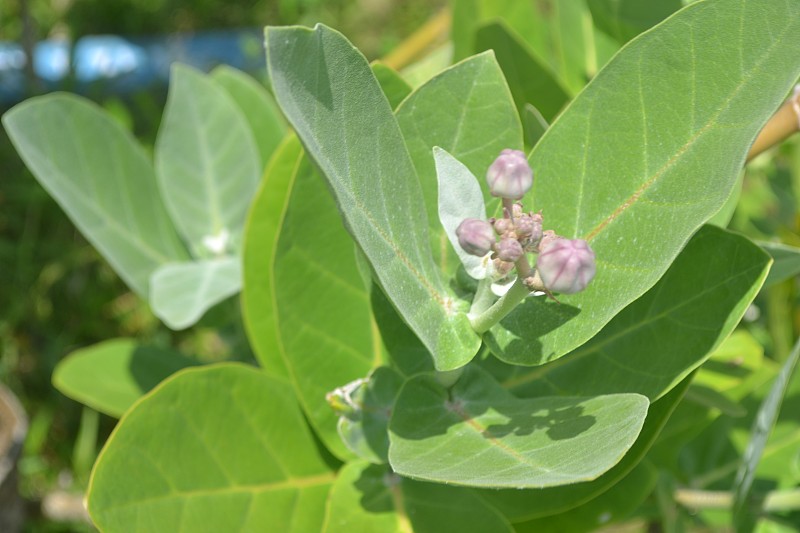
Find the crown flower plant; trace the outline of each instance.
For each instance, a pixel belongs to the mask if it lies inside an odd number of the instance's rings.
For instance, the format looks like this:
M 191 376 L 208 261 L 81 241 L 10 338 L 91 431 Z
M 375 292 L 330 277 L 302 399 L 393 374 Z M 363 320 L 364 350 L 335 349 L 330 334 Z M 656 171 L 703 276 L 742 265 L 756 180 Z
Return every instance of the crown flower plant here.
M 800 348 L 774 357 L 749 332 L 736 327 L 763 287 L 773 291 L 793 275 L 787 267 L 770 271 L 772 246 L 726 229 L 740 188 L 737 178 L 763 125 L 799 106 L 784 99 L 800 75 L 800 3 L 768 0 L 707 0 L 669 7 L 640 27 L 602 2 L 561 2 L 558 9 L 537 9 L 537 2 L 455 2 L 451 44 L 409 69 L 398 68 L 401 54 L 371 63 L 344 35 L 324 25 L 265 28 L 266 84 L 227 68 L 206 73 L 176 66 L 154 149 L 141 146 L 122 125 L 93 103 L 73 95 L 45 95 L 22 103 L 3 116 L 3 125 L 29 168 L 136 294 L 172 329 L 219 327 L 220 338 L 232 337 L 228 362 L 181 352 L 162 334 L 154 346 L 140 339 L 115 339 L 74 352 L 59 363 L 52 380 L 63 393 L 120 420 L 96 460 L 87 491 L 88 511 L 100 532 L 191 531 L 322 533 L 459 531 L 464 533 L 587 532 L 633 517 L 648 529 L 682 529 L 669 521 L 679 514 L 712 530 L 723 513 L 739 532 L 775 514 L 787 523 L 798 511 L 794 478 L 753 485 L 754 476 L 772 476 L 796 458 L 800 422 L 777 411 L 786 390 L 798 392 L 789 378 Z M 598 46 L 553 46 L 525 32 L 558 23 L 548 39 L 574 38 L 566 29 L 578 28 Z M 777 420 L 783 425 L 775 447 L 764 430 Z M 800 257 L 800 251 L 781 244 L 780 257 Z M 726 449 L 723 465 L 707 449 Z M 758 469 L 766 441 L 770 463 Z

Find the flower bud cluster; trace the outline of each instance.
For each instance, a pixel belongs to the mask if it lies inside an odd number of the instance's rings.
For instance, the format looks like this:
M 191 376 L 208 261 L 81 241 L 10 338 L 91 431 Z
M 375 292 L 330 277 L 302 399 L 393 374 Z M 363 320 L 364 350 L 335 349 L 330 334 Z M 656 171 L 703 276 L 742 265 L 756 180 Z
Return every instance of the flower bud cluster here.
M 525 212 L 522 203 L 510 201 L 522 198 L 532 186 L 533 174 L 523 153 L 515 150 L 504 150 L 487 171 L 487 181 L 492 195 L 504 197 L 504 217 L 486 221 L 470 218 L 463 221 L 456 230 L 459 243 L 463 250 L 472 255 L 483 257 L 492 252 L 496 280 L 509 275 L 516 264 L 526 276 L 530 276 L 530 267 L 527 262 L 526 253 L 538 254 L 536 269 L 542 285 L 549 291 L 568 294 L 584 290 L 595 275 L 596 270 L 594 253 L 585 240 L 579 239 L 572 240 L 559 236 L 552 230 L 543 230 L 543 213 Z

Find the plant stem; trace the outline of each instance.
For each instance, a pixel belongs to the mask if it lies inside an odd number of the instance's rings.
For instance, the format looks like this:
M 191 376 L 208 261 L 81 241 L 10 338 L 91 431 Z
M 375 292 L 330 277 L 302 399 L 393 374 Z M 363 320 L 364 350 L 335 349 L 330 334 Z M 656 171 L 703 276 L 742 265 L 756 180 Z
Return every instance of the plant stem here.
M 463 373 L 463 371 L 467 367 L 463 366 L 457 369 L 449 371 L 436 371 L 436 380 L 444 387 L 449 389 L 451 387 L 456 383 Z
M 479 281 L 478 285 L 469 313 L 470 316 L 476 316 L 484 312 L 491 306 L 494 301 L 494 294 L 491 289 L 492 282 L 490 278 L 487 277 Z
M 478 333 L 483 333 L 489 329 L 507 315 L 512 310 L 531 292 L 524 282 L 524 278 L 518 276 L 516 280 L 506 294 L 501 297 L 497 302 L 479 315 L 474 317 L 469 317 L 474 330 Z
M 687 489 L 677 489 L 674 494 L 675 501 L 686 507 L 698 509 L 728 509 L 733 503 L 733 493 L 729 491 L 710 491 Z M 772 512 L 797 510 L 800 506 L 800 489 L 770 491 L 765 494 L 763 502 L 763 510 Z

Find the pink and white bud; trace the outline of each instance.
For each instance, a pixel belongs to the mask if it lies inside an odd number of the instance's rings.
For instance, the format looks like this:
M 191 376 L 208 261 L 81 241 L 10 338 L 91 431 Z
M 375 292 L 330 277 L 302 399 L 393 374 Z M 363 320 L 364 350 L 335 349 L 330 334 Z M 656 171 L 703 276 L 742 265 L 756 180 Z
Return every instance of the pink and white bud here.
M 495 248 L 496 256 L 500 260 L 508 262 L 516 262 L 523 254 L 523 249 L 519 241 L 514 238 L 502 238 L 497 244 Z
M 513 229 L 514 226 L 512 220 L 507 218 L 500 218 L 498 219 L 492 219 L 492 223 L 495 231 L 498 235 L 502 235 L 507 232 Z
M 518 150 L 504 149 L 488 169 L 486 177 L 490 192 L 493 196 L 511 199 L 520 199 L 531 189 L 533 181 L 533 173 L 523 152 Z
M 561 238 L 548 241 L 544 244 L 538 257 L 536 267 L 545 287 L 552 292 L 567 294 L 577 293 L 585 289 L 596 274 L 595 255 L 585 240 L 579 239 L 572 240 Z
M 471 255 L 482 257 L 489 253 L 495 244 L 495 235 L 491 224 L 483 220 L 468 218 L 461 222 L 455 231 L 460 245 L 464 251 Z

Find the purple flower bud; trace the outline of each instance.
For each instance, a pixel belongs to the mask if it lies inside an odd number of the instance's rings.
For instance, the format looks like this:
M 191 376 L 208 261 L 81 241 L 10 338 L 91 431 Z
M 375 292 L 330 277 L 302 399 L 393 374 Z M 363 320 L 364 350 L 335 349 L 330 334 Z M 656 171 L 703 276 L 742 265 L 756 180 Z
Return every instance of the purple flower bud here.
M 584 290 L 593 278 L 596 272 L 595 255 L 585 240 L 579 239 L 572 240 L 563 238 L 550 241 L 543 246 L 537 260 L 536 268 L 546 288 L 556 293 L 571 294 Z
M 494 196 L 512 199 L 520 199 L 531 189 L 533 181 L 533 173 L 523 152 L 516 150 L 505 149 L 489 168 L 486 177 L 490 192 Z
M 502 238 L 496 246 L 495 249 L 498 259 L 508 262 L 515 262 L 523 255 L 523 249 L 519 241 L 513 238 Z
M 538 247 L 538 251 L 542 251 L 551 243 L 555 241 L 564 239 L 563 237 L 559 236 L 552 230 L 545 230 L 540 240 Z
M 495 231 L 498 235 L 502 235 L 507 232 L 514 228 L 511 219 L 505 218 L 494 219 L 493 226 Z
M 495 236 L 493 228 L 488 222 L 477 219 L 467 218 L 456 228 L 456 233 L 460 245 L 464 251 L 471 255 L 482 257 L 491 251 L 495 243 Z

